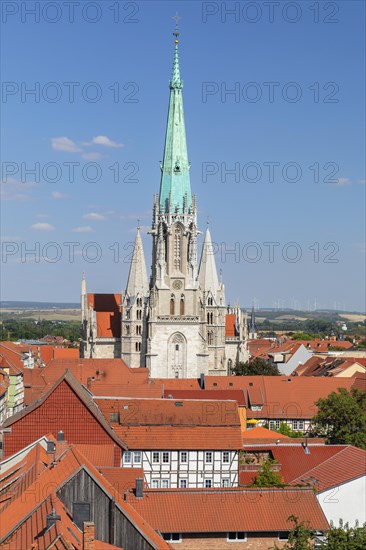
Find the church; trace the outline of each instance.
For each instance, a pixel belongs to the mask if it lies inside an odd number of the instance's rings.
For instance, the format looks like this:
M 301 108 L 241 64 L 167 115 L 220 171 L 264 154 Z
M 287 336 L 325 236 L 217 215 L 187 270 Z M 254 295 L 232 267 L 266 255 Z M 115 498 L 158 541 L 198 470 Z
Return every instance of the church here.
M 198 378 L 202 375 L 228 375 L 237 361 L 247 361 L 249 356 L 247 349 L 248 331 L 247 315 L 237 306 L 231 308 L 226 305 L 224 284 L 218 275 L 209 226 L 206 227 L 200 260 L 197 240 L 199 235 L 196 196 L 191 194 L 190 165 L 188 158 L 182 93 L 183 83 L 180 70 L 179 53 L 179 33 L 177 27 L 175 31 L 173 70 L 169 85 L 170 93 L 163 162 L 161 166 L 160 192 L 154 196 L 151 231 L 152 243 L 152 272 L 148 278 L 142 241 L 139 226 L 137 231 L 127 284 L 123 294 L 87 294 L 86 283 L 83 275 L 81 292 L 82 336 L 79 355 L 86 358 L 122 358 L 130 368 L 148 367 L 151 377 L 162 378 Z

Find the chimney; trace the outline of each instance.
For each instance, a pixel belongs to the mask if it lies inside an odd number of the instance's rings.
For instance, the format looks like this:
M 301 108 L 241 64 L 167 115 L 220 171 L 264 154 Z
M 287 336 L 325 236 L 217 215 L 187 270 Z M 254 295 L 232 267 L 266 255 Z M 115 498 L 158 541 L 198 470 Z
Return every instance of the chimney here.
M 95 550 L 95 524 L 92 522 L 84 522 L 83 525 L 83 550 Z
M 60 430 L 57 435 L 57 441 L 64 441 L 64 432 L 61 430 Z
M 51 514 L 47 514 L 46 519 L 46 530 L 49 530 L 56 522 L 57 521 L 61 519 L 59 515 L 56 514 L 56 510 L 53 508 Z
M 53 441 L 47 441 L 47 449 L 46 453 L 49 454 L 53 454 L 55 451 L 55 442 Z
M 143 498 L 143 486 L 144 480 L 141 478 L 136 478 L 136 482 L 135 495 L 137 498 Z

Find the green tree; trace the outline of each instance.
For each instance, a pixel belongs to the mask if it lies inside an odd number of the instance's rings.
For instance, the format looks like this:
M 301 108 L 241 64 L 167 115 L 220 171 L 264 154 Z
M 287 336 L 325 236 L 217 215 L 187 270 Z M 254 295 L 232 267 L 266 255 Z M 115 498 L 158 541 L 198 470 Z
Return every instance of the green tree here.
M 275 543 L 275 546 L 269 550 L 279 550 L 279 548 L 290 550 L 313 550 L 313 534 L 314 530 L 310 527 L 309 523 L 303 521 L 299 522 L 298 518 L 292 514 L 287 520 L 293 522 L 293 528 L 289 531 L 288 542 L 284 546 L 280 547 Z M 336 546 L 332 549 L 335 550 Z
M 338 392 L 333 392 L 326 398 L 322 398 L 317 401 L 318 413 L 314 416 L 311 429 L 312 436 L 313 435 L 327 438 L 327 443 L 334 444 L 351 444 L 366 450 L 366 393 L 355 390 L 350 392 L 343 388 L 339 388 Z
M 253 478 L 251 486 L 254 487 L 283 487 L 284 485 L 281 477 L 279 473 L 272 468 L 278 463 L 274 460 L 269 458 L 264 460 L 256 476 Z
M 343 525 L 341 521 L 339 527 L 330 526 L 332 527 L 328 532 L 324 543 L 321 547 L 322 550 L 364 550 L 366 547 L 366 523 L 361 527 L 350 528 L 348 524 Z
M 282 421 L 278 430 L 274 430 L 288 437 L 295 438 L 304 437 L 304 433 L 298 430 L 293 430 L 287 423 L 283 422 Z
M 272 376 L 275 375 L 279 375 L 279 371 L 277 366 L 270 363 L 260 358 L 256 358 L 252 360 L 245 363 L 241 362 L 237 363 L 233 369 L 233 373 L 238 376 L 263 375 L 268 375 Z
M 296 332 L 292 335 L 292 339 L 295 340 L 302 340 L 309 341 L 314 340 L 315 337 L 316 339 L 316 335 L 303 332 Z

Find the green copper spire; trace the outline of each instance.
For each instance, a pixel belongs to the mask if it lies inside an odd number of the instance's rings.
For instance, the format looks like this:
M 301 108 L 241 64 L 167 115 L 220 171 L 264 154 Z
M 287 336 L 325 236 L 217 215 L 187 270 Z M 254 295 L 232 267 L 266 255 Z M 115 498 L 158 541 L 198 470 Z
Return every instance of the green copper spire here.
M 161 180 L 159 201 L 160 209 L 167 213 L 170 204 L 173 212 L 179 210 L 182 214 L 185 206 L 189 212 L 191 205 L 191 198 L 190 177 L 189 172 L 190 168 L 188 160 L 185 128 L 182 93 L 183 83 L 180 73 L 178 41 L 179 32 L 177 24 L 174 34 L 175 38 L 175 46 L 172 77 L 170 81 L 170 98 L 166 133 L 164 155 L 164 160 L 161 167 L 162 173 Z

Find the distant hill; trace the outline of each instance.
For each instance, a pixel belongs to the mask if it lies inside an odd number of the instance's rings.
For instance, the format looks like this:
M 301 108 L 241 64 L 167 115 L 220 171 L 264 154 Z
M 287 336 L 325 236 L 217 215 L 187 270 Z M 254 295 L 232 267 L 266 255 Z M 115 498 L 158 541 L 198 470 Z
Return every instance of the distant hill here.
M 42 302 L 38 302 L 16 301 L 0 301 L 0 309 L 30 309 L 32 310 L 37 309 L 43 310 L 54 309 L 80 309 L 80 303 L 72 303 Z

